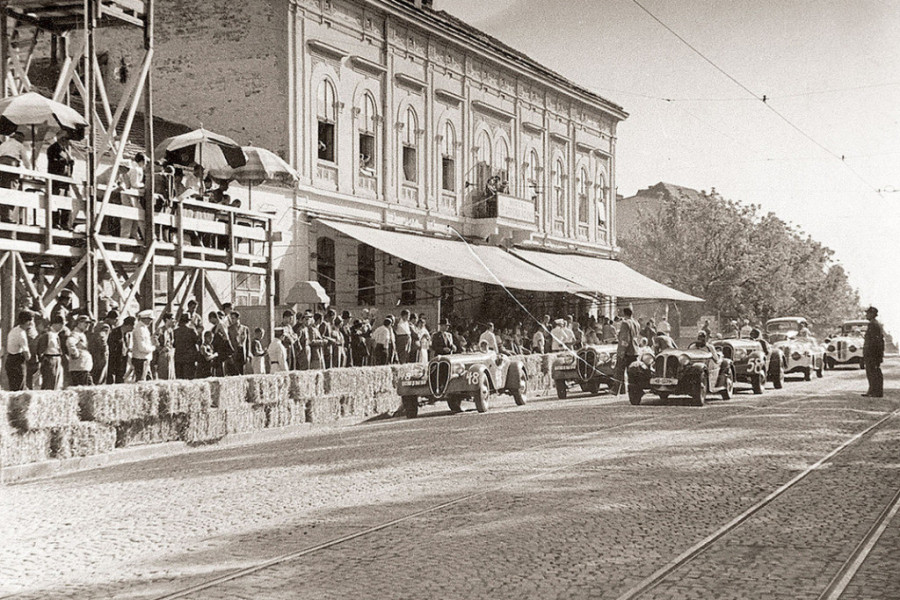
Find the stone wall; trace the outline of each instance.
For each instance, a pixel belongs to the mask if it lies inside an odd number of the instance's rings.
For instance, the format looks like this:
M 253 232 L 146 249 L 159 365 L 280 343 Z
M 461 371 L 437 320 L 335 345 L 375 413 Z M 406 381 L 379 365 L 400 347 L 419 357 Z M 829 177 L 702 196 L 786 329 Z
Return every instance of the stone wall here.
M 34 463 L 112 453 L 117 449 L 167 442 L 182 442 L 188 444 L 212 444 L 233 435 L 296 425 L 332 423 L 347 418 L 363 418 L 394 414 L 400 407 L 400 399 L 395 393 L 397 382 L 413 364 L 232 377 L 187 381 L 162 381 L 81 388 L 52 392 L 0 393 L 0 468 Z M 553 389 L 550 374 L 552 355 L 523 356 L 529 378 L 529 396 L 542 395 Z

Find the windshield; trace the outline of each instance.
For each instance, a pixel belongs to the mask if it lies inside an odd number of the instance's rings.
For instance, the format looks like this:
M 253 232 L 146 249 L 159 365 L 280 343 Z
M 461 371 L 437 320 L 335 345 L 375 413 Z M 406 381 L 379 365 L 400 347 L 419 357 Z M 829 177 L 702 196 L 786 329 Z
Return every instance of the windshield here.
M 862 321 L 845 322 L 841 328 L 841 334 L 847 336 L 852 335 L 859 336 L 863 336 L 868 324 L 866 321 Z
M 785 333 L 791 331 L 797 332 L 805 322 L 801 321 L 778 321 L 768 323 L 766 327 L 767 332 L 772 333 Z

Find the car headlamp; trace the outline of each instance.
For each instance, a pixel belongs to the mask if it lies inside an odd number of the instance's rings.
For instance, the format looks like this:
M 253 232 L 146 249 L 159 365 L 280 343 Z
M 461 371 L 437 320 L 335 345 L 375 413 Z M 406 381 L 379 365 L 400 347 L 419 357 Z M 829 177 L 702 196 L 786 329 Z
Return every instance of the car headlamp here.
M 851 352 L 855 352 L 857 351 L 857 347 L 853 345 L 849 346 L 849 351 Z
M 465 367 L 461 364 L 455 364 L 452 371 L 454 376 L 458 376 L 462 375 L 466 371 Z
M 800 353 L 795 351 L 795 352 L 792 353 L 791 358 L 795 361 L 800 360 L 801 356 Z
M 679 357 L 679 362 L 681 366 L 687 366 L 691 364 L 691 360 L 689 356 L 685 354 L 684 354 Z
M 600 353 L 597 357 L 597 363 L 599 364 L 603 364 L 609 361 L 611 356 L 607 353 L 603 352 L 604 353 Z
M 829 352 L 833 352 L 836 350 L 835 346 L 831 345 L 830 344 L 827 348 L 828 353 Z M 852 352 L 853 350 L 853 346 L 851 346 L 850 348 Z
M 649 366 L 653 363 L 654 359 L 653 355 L 649 354 L 650 353 L 646 353 L 641 356 L 641 360 L 645 365 Z

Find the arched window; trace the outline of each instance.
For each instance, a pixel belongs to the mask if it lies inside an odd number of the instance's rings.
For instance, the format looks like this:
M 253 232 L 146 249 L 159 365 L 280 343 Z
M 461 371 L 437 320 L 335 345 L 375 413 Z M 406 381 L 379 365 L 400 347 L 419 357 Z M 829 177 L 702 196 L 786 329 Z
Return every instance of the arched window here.
M 332 305 L 336 305 L 335 290 L 336 264 L 335 245 L 333 239 L 326 237 L 320 237 L 317 241 L 317 260 L 316 265 L 317 279 L 320 284 L 324 288 L 330 299 Z
M 484 192 L 488 180 L 492 174 L 492 160 L 493 152 L 491 140 L 489 135 L 486 131 L 482 131 L 478 136 L 476 145 L 477 149 L 476 164 L 476 189 L 480 192 Z
M 327 79 L 320 84 L 317 96 L 318 141 L 318 159 L 330 162 L 335 162 L 335 135 L 336 113 L 336 96 L 333 84 Z
M 587 223 L 589 219 L 589 187 L 590 183 L 588 179 L 588 174 L 586 169 L 583 167 L 579 170 L 578 181 L 578 221 L 582 223 Z
M 553 174 L 553 182 L 555 201 L 555 216 L 559 219 L 564 219 L 566 215 L 566 192 L 564 182 L 564 164 L 561 159 L 557 159 L 555 163 Z
M 508 163 L 509 155 L 508 146 L 504 138 L 500 138 L 497 143 L 497 148 L 493 174 L 500 178 L 500 187 L 501 191 L 508 191 L 509 169 Z
M 376 167 L 376 142 L 377 120 L 377 111 L 375 100 L 369 92 L 364 94 L 360 110 L 358 127 L 359 131 L 359 160 L 360 170 L 367 171 L 373 171 Z
M 596 202 L 598 227 L 603 228 L 607 227 L 607 189 L 604 175 L 598 172 L 596 184 L 597 184 Z
M 443 135 L 441 142 L 442 178 L 442 189 L 448 191 L 455 191 L 456 187 L 456 177 L 455 160 L 456 138 L 455 131 L 451 122 L 447 121 L 444 126 Z
M 405 113 L 404 122 L 403 145 L 402 152 L 404 181 L 414 183 L 418 181 L 418 167 L 417 148 L 418 122 L 416 114 L 412 107 L 408 107 Z
M 541 189 L 540 174 L 540 159 L 536 150 L 532 149 L 529 155 L 525 185 L 526 192 L 530 194 L 530 198 L 536 202 Z
M 370 306 L 376 304 L 376 257 L 375 248 L 363 243 L 359 243 L 357 248 L 358 272 L 358 285 L 357 304 L 363 306 Z

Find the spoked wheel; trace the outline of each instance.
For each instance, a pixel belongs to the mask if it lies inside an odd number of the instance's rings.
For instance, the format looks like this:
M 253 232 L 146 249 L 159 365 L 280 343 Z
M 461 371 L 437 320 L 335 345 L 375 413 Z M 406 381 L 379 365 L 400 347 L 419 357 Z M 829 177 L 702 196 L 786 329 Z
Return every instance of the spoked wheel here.
M 691 397 L 692 405 L 697 406 L 704 406 L 706 402 L 707 392 L 705 381 L 706 375 L 702 374 L 692 386 Z
M 510 390 L 512 396 L 517 406 L 522 406 L 526 404 L 527 390 L 527 377 L 523 375 L 521 379 L 519 388 Z
M 729 400 L 733 397 L 734 391 L 734 378 L 733 374 L 730 370 L 726 373 L 725 380 L 725 385 L 721 392 L 721 396 L 723 400 Z
M 555 385 L 558 398 L 562 400 L 562 399 L 566 399 L 568 390 L 567 385 L 565 380 L 555 380 Z
M 418 398 L 415 396 L 403 396 L 402 400 L 405 416 L 409 419 L 417 418 L 419 404 L 418 403 Z
M 487 375 L 486 373 L 481 373 L 479 380 L 479 386 L 475 394 L 474 400 L 477 412 L 483 413 L 488 410 L 490 393 L 490 387 Z

